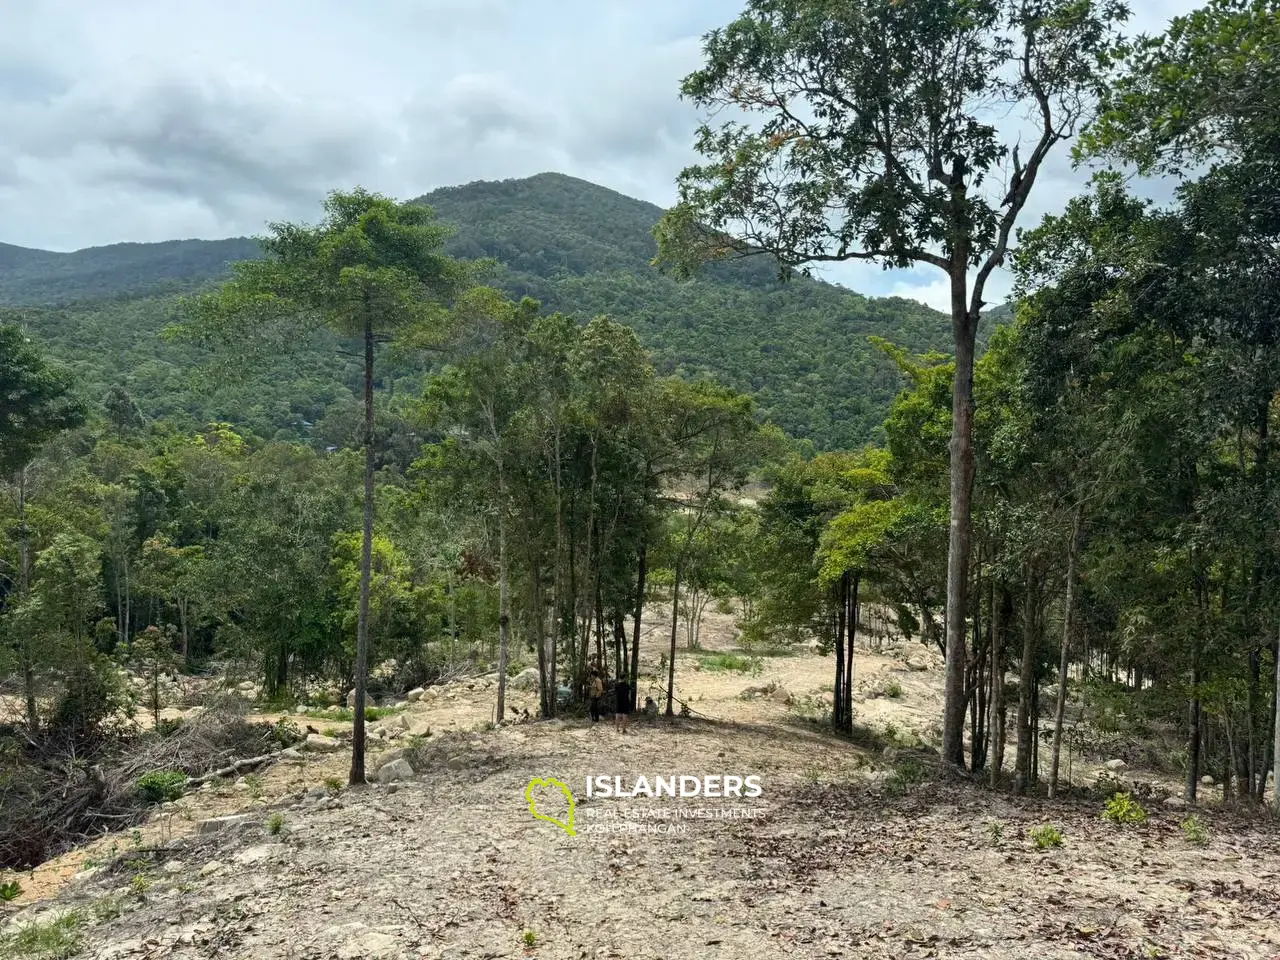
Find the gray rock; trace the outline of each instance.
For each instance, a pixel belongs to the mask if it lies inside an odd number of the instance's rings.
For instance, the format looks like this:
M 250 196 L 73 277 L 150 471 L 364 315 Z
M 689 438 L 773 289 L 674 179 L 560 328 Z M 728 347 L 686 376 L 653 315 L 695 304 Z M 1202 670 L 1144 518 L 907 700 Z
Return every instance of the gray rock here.
M 348 709 L 354 709 L 356 701 L 356 693 L 354 689 L 349 691 L 346 697 L 346 705 Z
M 244 826 L 250 819 L 249 815 L 230 815 L 201 821 L 197 825 L 197 834 L 204 835 L 216 833 Z
M 458 771 L 466 769 L 468 766 L 467 758 L 462 755 L 457 755 L 446 760 L 446 769 Z
M 300 751 L 295 748 L 287 748 L 281 752 L 278 758 L 279 762 L 293 764 L 298 764 L 305 763 L 306 759 Z
M 1105 762 L 1104 769 L 1110 772 L 1119 772 L 1127 768 L 1127 763 L 1121 759 L 1112 759 Z
M 277 843 L 261 844 L 249 847 L 237 854 L 234 858 L 235 863 L 242 866 L 249 866 L 259 864 L 271 859 L 282 849 L 282 845 Z
M 516 690 L 533 690 L 538 688 L 538 672 L 536 668 L 527 668 L 518 674 L 509 681 L 509 686 Z
M 371 762 L 371 772 L 376 774 L 385 766 L 398 760 L 404 759 L 408 753 L 408 748 L 397 748 L 380 754 Z
M 1213 786 L 1217 783 L 1214 777 L 1210 775 L 1205 775 L 1201 777 L 1201 784 L 1205 786 Z
M 378 783 L 386 784 L 401 780 L 411 779 L 414 775 L 413 769 L 407 760 L 401 758 L 386 764 L 377 772 Z
M 165 863 L 162 868 L 165 874 L 174 875 L 182 873 L 185 869 L 185 865 L 182 861 L 176 860 L 170 860 Z
M 770 697 L 774 702 L 782 704 L 789 704 L 793 698 L 791 693 L 784 687 L 780 686 L 771 693 Z
M 200 875 L 203 879 L 209 877 L 221 871 L 224 866 L 220 861 L 212 860 L 205 864 L 200 871 Z
M 303 749 L 315 752 L 334 752 L 342 749 L 342 745 L 337 739 L 319 734 L 308 734 L 303 746 Z
M 1164 806 L 1171 809 L 1183 809 L 1187 808 L 1188 804 L 1186 800 L 1179 796 L 1168 796 L 1163 802 Z
M 420 701 L 425 693 L 425 688 L 420 687 L 409 691 L 406 695 L 407 702 L 414 703 Z

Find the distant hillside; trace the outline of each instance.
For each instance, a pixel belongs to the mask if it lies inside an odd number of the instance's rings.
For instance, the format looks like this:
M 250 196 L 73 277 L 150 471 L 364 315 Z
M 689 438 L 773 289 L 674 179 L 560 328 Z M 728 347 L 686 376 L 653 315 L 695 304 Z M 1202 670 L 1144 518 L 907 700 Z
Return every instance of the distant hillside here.
M 585 320 L 603 312 L 633 326 L 662 371 L 689 377 L 712 377 L 756 396 L 763 413 L 791 433 L 824 448 L 853 447 L 875 437 L 888 403 L 902 386 L 895 366 L 867 342 L 876 333 L 918 352 L 950 349 L 949 323 L 943 315 L 911 300 L 865 297 L 840 287 L 801 278 L 783 284 L 765 261 L 713 266 L 698 280 L 680 283 L 650 266 L 655 251 L 651 231 L 662 209 L 566 175 L 543 174 L 526 179 L 476 183 L 438 190 L 421 198 L 458 229 L 450 251 L 464 258 L 491 257 L 502 263 L 492 281 L 514 296 L 527 295 Z M 162 296 L 223 276 L 230 261 L 258 255 L 252 239 L 114 245 L 64 254 L 0 245 L 0 305 L 42 305 L 46 309 L 24 312 L 28 323 L 97 390 L 118 377 L 132 381 L 147 410 L 173 411 L 172 389 L 186 389 L 183 372 L 195 355 L 165 347 L 155 355 L 167 365 L 159 383 L 150 365 L 155 333 L 172 307 Z M 240 415 L 260 430 L 271 421 L 281 428 L 316 417 L 316 407 L 336 386 L 344 397 L 348 383 L 326 385 L 315 379 L 339 368 L 317 357 L 303 357 L 296 365 L 310 374 L 305 382 L 273 381 L 268 402 Z M 193 395 L 176 405 L 198 419 L 203 401 Z M 215 406 L 220 417 L 235 420 L 238 404 Z M 114 298 L 114 304 L 76 303 L 95 298 Z
M 124 243 L 66 253 L 59 253 L 0 244 L 0 305 L 59 304 L 98 298 L 177 291 L 224 274 L 229 262 L 259 256 L 258 243 L 245 237 L 223 240 L 177 240 L 150 244 Z

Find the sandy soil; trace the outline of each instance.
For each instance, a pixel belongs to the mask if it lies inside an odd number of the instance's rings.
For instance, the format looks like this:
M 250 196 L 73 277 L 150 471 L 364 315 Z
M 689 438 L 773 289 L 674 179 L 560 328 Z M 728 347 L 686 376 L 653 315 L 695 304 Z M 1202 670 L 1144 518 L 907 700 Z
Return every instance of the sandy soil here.
M 260 783 L 229 783 L 190 795 L 135 833 L 107 838 L 19 877 L 25 890 L 19 924 L 73 908 L 102 918 L 82 924 L 85 957 L 368 957 L 727 958 L 790 956 L 1047 958 L 1280 957 L 1280 840 L 1274 820 L 1203 811 L 1210 837 L 1204 846 L 1188 842 L 1179 824 L 1185 813 L 1155 806 L 1147 823 L 1123 828 L 1103 821 L 1097 800 L 1017 801 L 961 778 L 917 782 L 889 756 L 830 737 L 804 719 L 828 694 L 832 661 L 813 654 L 763 658 L 759 675 L 701 669 L 697 658 L 681 653 L 676 691 L 697 713 L 691 720 L 636 722 L 628 735 L 580 719 L 486 728 L 493 693 L 455 683 L 443 697 L 406 708 L 410 731 L 433 731 L 416 754 L 414 779 L 330 795 L 313 787 L 346 774 L 348 753 L 315 755 L 263 771 Z M 859 721 L 931 737 L 941 703 L 939 658 L 916 646 L 884 655 L 858 654 Z M 751 799 L 586 797 L 588 777 L 680 776 L 756 775 L 763 794 Z M 574 792 L 576 836 L 530 815 L 525 789 L 536 778 L 557 778 Z M 735 640 L 730 619 L 713 615 L 703 638 L 707 650 L 727 649 Z M 656 668 L 667 631 L 655 620 L 645 644 L 643 663 Z M 200 822 L 235 811 L 249 814 L 240 824 L 209 835 L 196 832 Z M 1062 830 L 1061 847 L 1038 850 L 1028 832 L 1049 823 Z M 542 788 L 539 810 L 564 819 L 568 806 L 557 791 Z M 741 699 L 744 689 L 772 684 L 791 694 L 791 705 L 772 695 Z M 273 811 L 284 819 L 278 836 L 266 829 Z M 895 681 L 902 696 L 870 696 Z M 516 693 L 515 703 L 533 709 L 533 696 Z M 1088 779 L 1097 769 L 1077 764 L 1077 777 Z

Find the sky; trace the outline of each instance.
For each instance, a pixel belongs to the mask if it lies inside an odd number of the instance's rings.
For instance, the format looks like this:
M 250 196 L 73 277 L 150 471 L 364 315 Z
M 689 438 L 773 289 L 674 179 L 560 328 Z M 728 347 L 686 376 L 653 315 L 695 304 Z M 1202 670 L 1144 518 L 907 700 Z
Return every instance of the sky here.
M 118 242 L 259 234 L 268 220 L 316 220 L 326 191 L 358 184 L 404 200 L 442 186 L 558 170 L 666 207 L 675 200 L 674 177 L 696 157 L 691 145 L 699 116 L 677 93 L 681 78 L 701 64 L 701 36 L 738 15 L 743 0 L 368 0 L 186 0 L 0 0 L 0 242 L 63 251 Z M 898 272 L 860 263 L 827 269 L 823 275 L 867 295 L 902 295 L 946 309 L 946 278 L 933 266 Z M 1020 223 L 1032 225 L 1081 190 L 1089 173 L 1072 169 L 1061 148 L 1045 168 Z M 1191 0 L 1133 0 L 1129 30 L 1151 32 L 1197 4 Z M 1002 300 L 1010 279 L 996 276 L 988 300 Z

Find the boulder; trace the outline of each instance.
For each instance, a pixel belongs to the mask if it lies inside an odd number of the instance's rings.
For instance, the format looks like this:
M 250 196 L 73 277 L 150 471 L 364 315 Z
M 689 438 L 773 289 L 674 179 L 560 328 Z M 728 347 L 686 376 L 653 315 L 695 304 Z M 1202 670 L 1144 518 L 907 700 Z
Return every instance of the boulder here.
M 382 766 L 377 773 L 377 779 L 379 783 L 386 784 L 401 780 L 413 779 L 414 773 L 413 769 L 407 760 L 401 758 L 392 761 Z
M 527 668 L 510 680 L 509 685 L 512 689 L 521 690 L 533 690 L 538 688 L 538 672 L 536 668 Z
M 197 833 L 201 835 L 211 834 L 242 826 L 249 822 L 250 818 L 248 815 L 230 815 L 201 821 L 197 825 Z
M 237 854 L 234 858 L 235 863 L 244 866 L 256 865 L 271 859 L 282 849 L 282 845 L 278 843 L 269 843 L 249 847 Z
M 1121 759 L 1112 759 L 1104 762 L 1104 769 L 1110 772 L 1114 773 L 1122 771 L 1127 768 L 1127 763 Z
M 770 694 L 770 698 L 776 703 L 785 704 L 791 703 L 793 698 L 791 693 L 784 687 L 780 686 Z
M 1188 805 L 1187 801 L 1183 798 L 1179 796 L 1168 796 L 1163 802 L 1164 806 L 1171 809 L 1185 809 Z
M 354 689 L 349 691 L 346 697 L 346 705 L 348 709 L 354 709 L 356 704 L 356 693 Z
M 220 861 L 212 860 L 205 864 L 200 871 L 200 877 L 206 878 L 215 874 L 223 869 L 223 865 Z
M 319 752 L 324 753 L 331 752 L 335 752 L 342 749 L 342 744 L 337 739 L 320 734 L 308 734 L 303 746 L 304 749 L 314 752 Z
M 249 694 L 256 692 L 256 684 L 252 681 L 244 681 L 238 685 L 237 690 L 242 693 Z
M 421 700 L 425 693 L 425 688 L 420 687 L 409 691 L 406 695 L 407 702 L 415 703 Z
M 398 760 L 405 759 L 408 752 L 407 748 L 398 748 L 380 754 L 371 761 L 370 768 L 375 775 L 380 771 L 382 767 Z
M 1217 783 L 1214 777 L 1210 775 L 1204 775 L 1201 779 L 1201 784 L 1205 786 L 1213 786 Z

